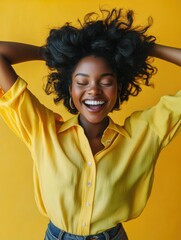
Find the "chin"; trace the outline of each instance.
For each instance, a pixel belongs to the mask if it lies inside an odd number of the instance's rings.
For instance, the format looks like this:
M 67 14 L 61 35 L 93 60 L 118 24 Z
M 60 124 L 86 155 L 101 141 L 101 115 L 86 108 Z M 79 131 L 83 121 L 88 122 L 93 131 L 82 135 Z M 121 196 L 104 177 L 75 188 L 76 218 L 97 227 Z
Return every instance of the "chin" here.
M 105 120 L 105 118 L 108 116 L 104 116 L 106 117 L 100 118 L 94 117 L 86 118 L 86 121 L 92 124 L 98 124 Z

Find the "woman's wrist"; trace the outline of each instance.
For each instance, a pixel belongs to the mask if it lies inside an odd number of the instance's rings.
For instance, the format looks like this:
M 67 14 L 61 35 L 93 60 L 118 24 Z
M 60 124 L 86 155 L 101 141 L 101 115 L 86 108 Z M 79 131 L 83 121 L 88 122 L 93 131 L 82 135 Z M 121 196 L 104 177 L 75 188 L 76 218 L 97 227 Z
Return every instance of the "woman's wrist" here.
M 38 58 L 40 58 L 36 60 L 46 60 L 44 59 L 44 55 L 45 47 L 44 46 L 40 46 L 39 49 L 38 54 Z
M 149 55 L 153 57 L 158 57 L 159 47 L 159 45 L 155 43 L 154 43 L 151 49 L 150 50 Z

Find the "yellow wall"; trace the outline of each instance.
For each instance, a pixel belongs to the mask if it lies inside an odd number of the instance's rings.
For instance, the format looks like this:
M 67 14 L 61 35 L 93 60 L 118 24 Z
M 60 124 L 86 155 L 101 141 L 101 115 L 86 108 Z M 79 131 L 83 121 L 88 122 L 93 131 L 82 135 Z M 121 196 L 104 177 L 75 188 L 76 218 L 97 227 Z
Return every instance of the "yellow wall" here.
M 153 16 L 154 20 L 154 24 L 150 32 L 158 37 L 156 42 L 180 47 L 181 31 L 180 15 L 181 5 L 181 0 L 153 0 L 149 1 L 141 0 L 91 0 L 93 1 L 69 0 L 0 0 L 0 40 L 19 41 L 35 44 L 43 44 L 50 28 L 58 26 L 67 21 L 75 22 L 78 17 L 82 17 L 86 12 L 97 11 L 99 6 L 112 7 L 118 7 L 135 10 L 137 22 L 145 24 L 148 16 Z M 0 161 L 1 165 L 0 172 L 0 239 L 5 240 L 13 239 L 18 240 L 38 240 L 43 239 L 44 233 L 48 220 L 39 214 L 34 201 L 32 178 L 32 161 L 29 153 L 24 144 L 19 141 L 0 119 Z M 142 215 L 138 218 L 125 224 L 125 227 L 131 240 L 160 240 L 181 239 L 181 233 L 180 229 L 181 223 L 180 217 L 181 209 L 181 173 L 181 155 L 180 146 L 181 136 L 178 136 L 162 153 L 158 162 L 155 175 L 155 181 L 153 191 L 147 206 Z M 122 122 L 125 117 L 131 112 L 137 109 L 142 109 L 150 106 L 157 102 L 161 95 L 168 93 L 175 93 L 180 87 L 181 70 L 176 66 L 155 59 L 155 64 L 159 69 L 158 74 L 153 78 L 155 85 L 155 89 L 150 89 L 144 88 L 139 97 L 131 99 L 129 103 L 125 104 L 121 112 L 113 114 L 114 119 Z M 43 63 L 31 62 L 33 63 L 24 63 L 15 67 L 17 72 L 28 81 L 30 88 L 38 98 L 56 111 L 61 111 L 67 120 L 70 115 L 61 107 L 55 107 L 42 90 L 43 77 L 48 73 Z

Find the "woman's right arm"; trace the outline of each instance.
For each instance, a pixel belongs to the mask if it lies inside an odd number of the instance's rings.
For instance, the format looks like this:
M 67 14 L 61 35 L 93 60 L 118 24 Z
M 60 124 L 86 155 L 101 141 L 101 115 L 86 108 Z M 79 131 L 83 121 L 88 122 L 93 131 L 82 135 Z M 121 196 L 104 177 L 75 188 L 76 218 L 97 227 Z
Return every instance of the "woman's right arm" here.
M 44 60 L 41 53 L 42 49 L 42 47 L 21 43 L 11 42 L 0 42 L 0 86 L 3 90 L 4 92 L 8 91 L 11 86 L 13 85 L 17 78 L 17 75 L 15 71 L 11 65 L 27 61 L 36 60 Z

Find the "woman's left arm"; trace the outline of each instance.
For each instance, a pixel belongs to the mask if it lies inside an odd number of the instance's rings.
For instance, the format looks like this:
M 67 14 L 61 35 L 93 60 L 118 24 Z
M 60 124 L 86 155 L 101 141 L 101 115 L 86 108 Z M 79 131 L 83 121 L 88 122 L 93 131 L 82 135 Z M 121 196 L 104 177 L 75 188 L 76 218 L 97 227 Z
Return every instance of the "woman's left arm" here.
M 156 44 L 155 44 L 150 54 L 152 56 L 175 64 L 181 66 L 181 49 L 179 48 L 172 47 Z

